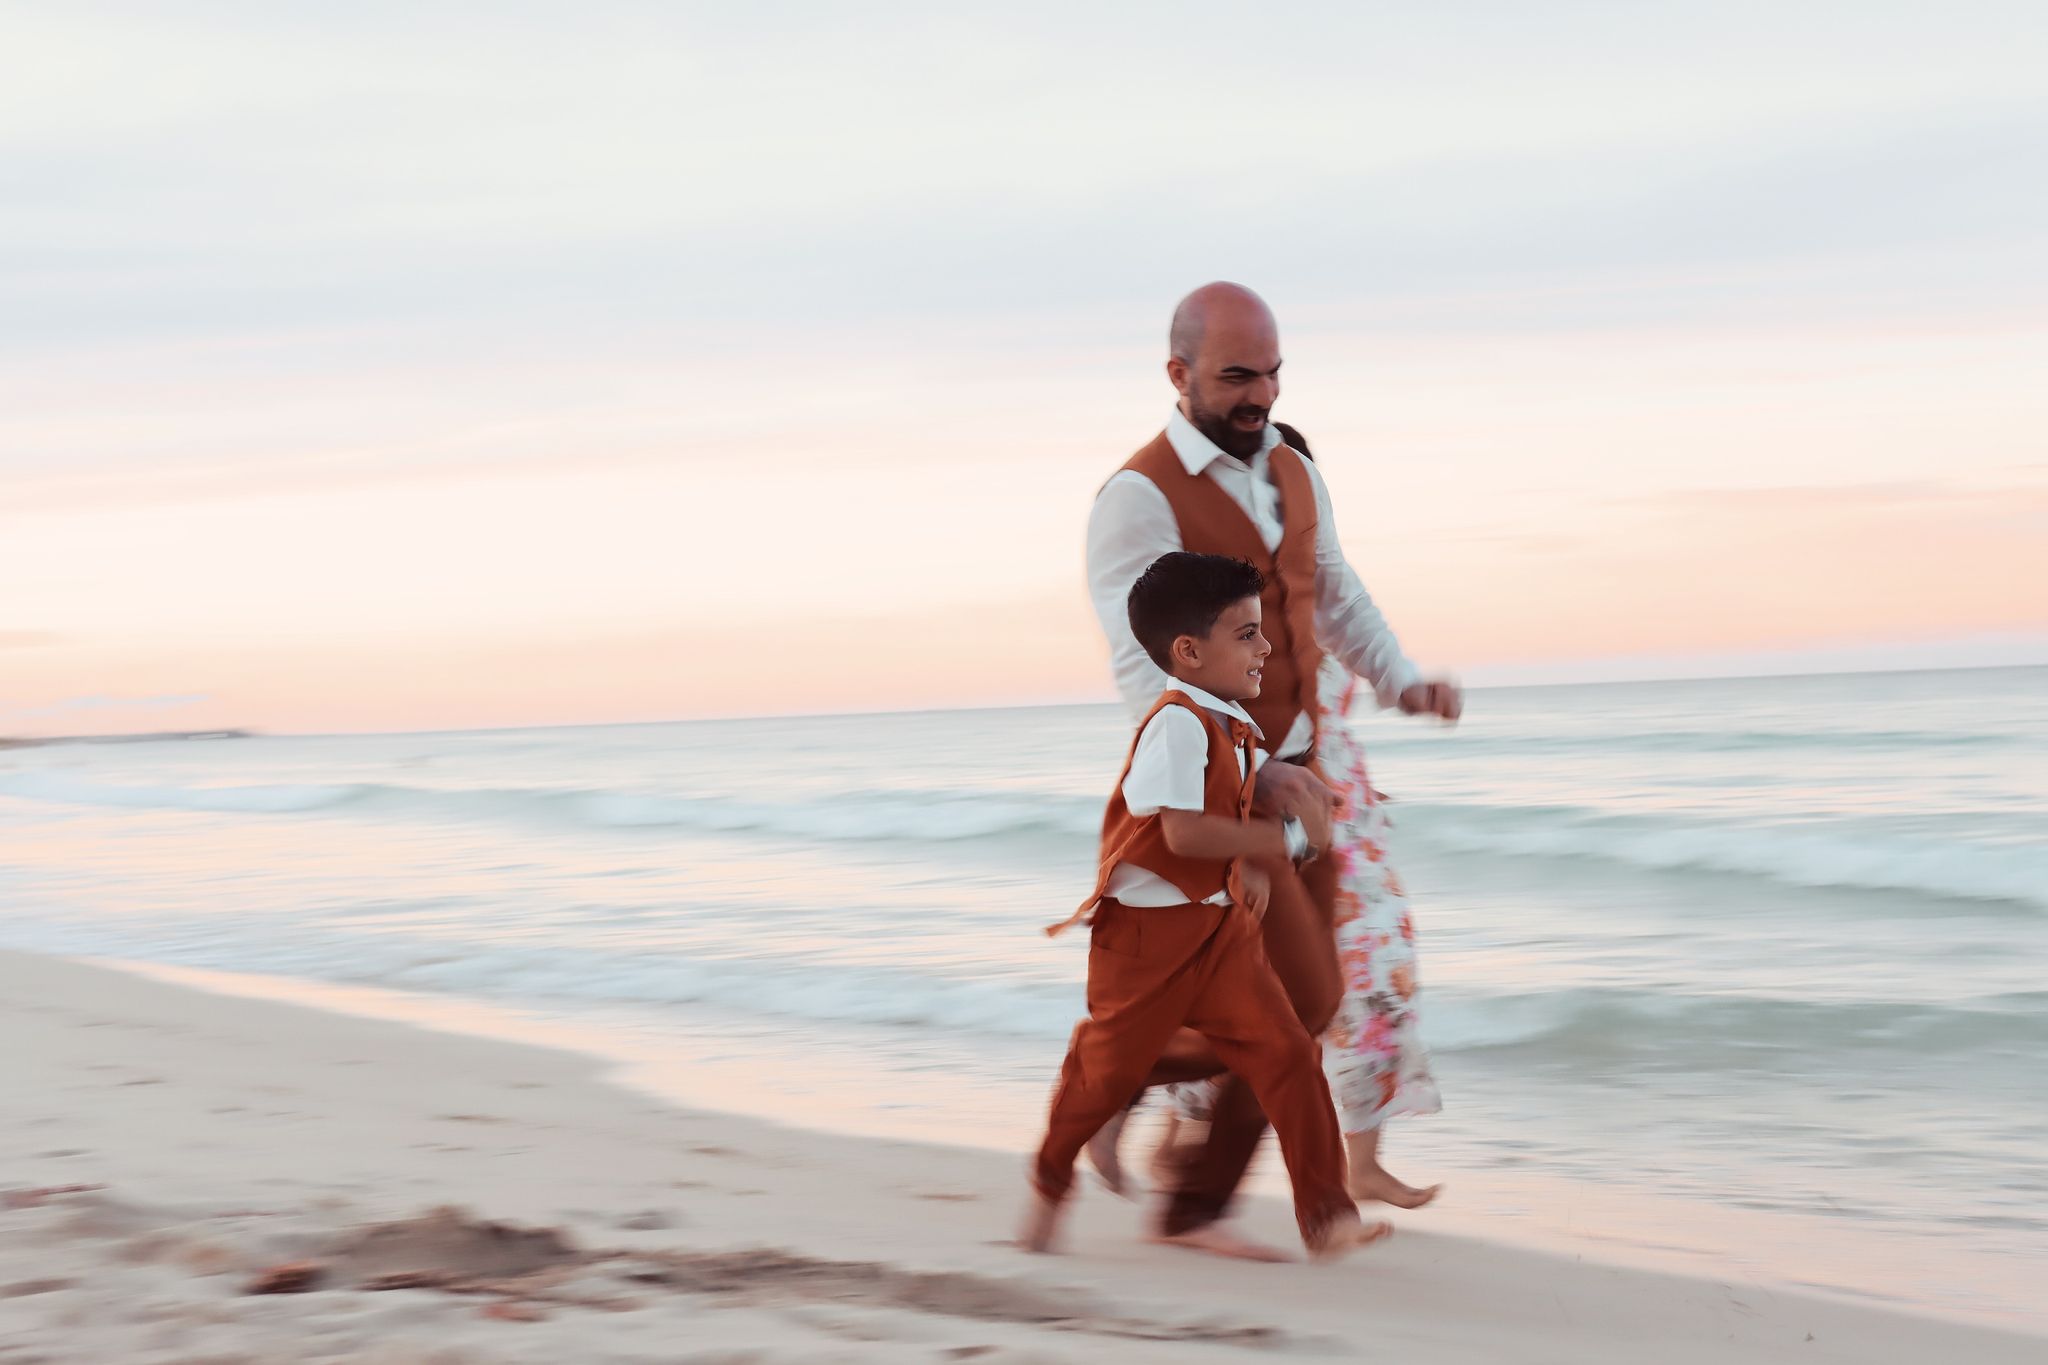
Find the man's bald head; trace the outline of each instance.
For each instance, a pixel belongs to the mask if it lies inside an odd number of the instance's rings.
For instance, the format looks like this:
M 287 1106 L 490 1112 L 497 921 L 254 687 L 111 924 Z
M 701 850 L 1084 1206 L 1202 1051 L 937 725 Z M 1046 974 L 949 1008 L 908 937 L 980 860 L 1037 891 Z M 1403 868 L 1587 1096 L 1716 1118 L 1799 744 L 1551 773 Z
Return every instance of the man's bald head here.
M 1169 334 L 1169 356 L 1190 364 L 1195 363 L 1204 340 L 1213 323 L 1231 331 L 1262 330 L 1273 337 L 1277 347 L 1277 324 L 1269 307 L 1255 292 L 1241 285 L 1220 281 L 1204 285 L 1185 296 L 1174 311 Z
M 1193 425 L 1224 451 L 1243 460 L 1255 455 L 1263 446 L 1270 407 L 1278 396 L 1280 359 L 1276 320 L 1261 297 L 1241 285 L 1217 281 L 1193 291 L 1177 305 L 1170 329 L 1168 375 L 1181 397 L 1180 409 Z

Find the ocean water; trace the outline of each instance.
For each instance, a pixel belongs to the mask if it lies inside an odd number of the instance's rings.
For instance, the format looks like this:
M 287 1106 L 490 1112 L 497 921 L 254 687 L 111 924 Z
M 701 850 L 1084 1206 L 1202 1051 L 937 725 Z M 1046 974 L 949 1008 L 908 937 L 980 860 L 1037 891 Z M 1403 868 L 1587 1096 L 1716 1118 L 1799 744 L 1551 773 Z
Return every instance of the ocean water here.
M 1395 849 L 1423 936 L 1424 1026 L 1447 1097 L 1443 1116 L 1399 1124 L 1388 1141 L 1398 1170 L 1492 1189 L 1496 1213 L 1514 1180 L 1752 1222 L 1782 1252 L 1772 1273 L 1935 1308 L 2027 1317 L 2048 1245 L 2048 668 L 1477 691 L 1455 730 L 1380 715 L 1355 718 L 1396 818 Z M 1080 998 L 1085 948 L 1039 934 L 1087 889 L 1100 806 L 1128 738 L 1117 709 L 1082 707 L 511 731 L 55 746 L 0 751 L 0 946 L 485 1002 L 673 1057 L 681 1090 L 810 1125 L 1021 1147 L 1029 1142 Z M 1868 1271 L 1872 1246 L 1912 1273 Z

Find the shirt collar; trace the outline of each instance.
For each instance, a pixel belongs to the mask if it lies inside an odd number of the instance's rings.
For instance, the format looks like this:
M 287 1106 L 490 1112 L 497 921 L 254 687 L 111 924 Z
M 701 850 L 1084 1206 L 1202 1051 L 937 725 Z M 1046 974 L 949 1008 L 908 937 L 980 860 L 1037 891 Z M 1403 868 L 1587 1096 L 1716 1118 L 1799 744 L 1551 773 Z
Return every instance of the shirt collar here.
M 1256 737 L 1263 739 L 1263 733 L 1249 715 L 1239 703 L 1224 700 L 1192 684 L 1179 679 L 1172 679 L 1172 686 L 1186 695 L 1199 706 L 1241 721 L 1248 725 Z
M 1191 476 L 1198 476 L 1218 458 L 1232 458 L 1190 422 L 1177 404 L 1173 409 L 1166 427 L 1166 435 L 1176 454 Z M 1269 453 L 1282 439 L 1275 424 L 1269 421 L 1262 434 L 1261 455 Z

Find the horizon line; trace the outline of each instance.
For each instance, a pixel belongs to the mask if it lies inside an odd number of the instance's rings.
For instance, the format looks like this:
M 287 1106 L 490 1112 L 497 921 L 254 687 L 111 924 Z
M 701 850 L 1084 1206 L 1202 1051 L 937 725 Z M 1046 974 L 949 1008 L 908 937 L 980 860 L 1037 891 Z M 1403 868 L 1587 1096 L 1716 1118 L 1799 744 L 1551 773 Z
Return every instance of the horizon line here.
M 0 735 L 0 744 L 27 740 L 38 744 L 111 740 L 194 739 L 220 737 L 296 739 L 498 734 L 542 730 L 593 729 L 779 721 L 804 721 L 864 717 L 971 714 L 987 712 L 1115 706 L 1120 703 L 1113 698 L 1088 701 L 1055 701 L 888 708 L 827 712 L 823 711 L 773 712 L 623 720 L 550 722 L 521 725 L 374 730 L 266 730 L 243 726 L 210 727 L 195 731 L 110 732 L 56 736 Z M 1637 687 L 1715 682 L 1753 682 L 1795 678 L 1835 678 L 2040 669 L 2048 668 L 2048 660 L 2033 662 L 1771 672 L 1589 680 L 1481 684 L 1466 689 L 1475 693 L 1595 687 Z

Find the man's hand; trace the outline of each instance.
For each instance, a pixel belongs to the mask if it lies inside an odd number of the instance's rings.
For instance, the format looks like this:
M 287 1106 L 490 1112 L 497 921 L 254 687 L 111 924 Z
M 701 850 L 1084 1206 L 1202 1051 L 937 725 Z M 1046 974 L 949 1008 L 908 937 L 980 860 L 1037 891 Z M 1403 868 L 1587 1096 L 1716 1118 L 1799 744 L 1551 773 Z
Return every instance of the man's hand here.
M 1276 818 L 1292 817 L 1301 820 L 1312 847 L 1319 850 L 1330 847 L 1335 812 L 1339 801 L 1339 794 L 1306 766 L 1279 760 L 1269 760 L 1260 767 L 1255 788 L 1255 813 Z
M 1237 869 L 1245 909 L 1257 920 L 1262 920 L 1270 904 L 1271 886 L 1270 875 L 1263 867 L 1249 860 L 1239 862 Z
M 1400 711 L 1409 715 L 1434 715 L 1447 722 L 1455 723 L 1462 714 L 1463 699 L 1462 690 L 1455 682 L 1440 680 L 1415 683 L 1399 694 L 1398 703 Z

